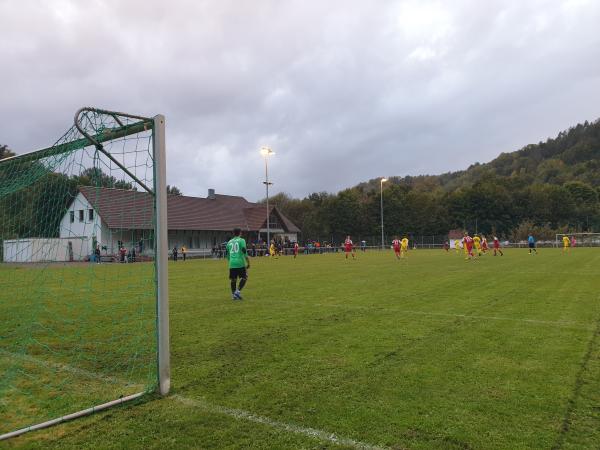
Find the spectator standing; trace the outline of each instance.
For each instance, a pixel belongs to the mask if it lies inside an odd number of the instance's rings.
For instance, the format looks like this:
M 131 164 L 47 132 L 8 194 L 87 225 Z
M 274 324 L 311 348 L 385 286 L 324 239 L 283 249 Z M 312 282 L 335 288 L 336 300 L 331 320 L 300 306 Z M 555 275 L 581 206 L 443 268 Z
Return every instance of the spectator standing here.
M 95 249 L 94 250 L 95 259 L 97 264 L 100 264 L 101 262 L 101 253 L 100 246 L 101 245 L 97 244 Z

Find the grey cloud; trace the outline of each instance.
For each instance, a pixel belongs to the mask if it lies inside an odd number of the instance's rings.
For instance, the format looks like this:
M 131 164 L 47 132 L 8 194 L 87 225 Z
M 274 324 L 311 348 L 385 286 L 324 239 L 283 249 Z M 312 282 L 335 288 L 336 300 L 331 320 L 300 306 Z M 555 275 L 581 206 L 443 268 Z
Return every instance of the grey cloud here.
M 321 190 L 334 191 L 376 176 L 434 173 L 458 169 L 553 135 L 576 122 L 599 117 L 600 38 L 595 28 L 600 18 L 600 5 L 593 1 L 461 1 L 333 2 L 223 1 L 106 1 L 80 2 L 0 1 L 0 24 L 4 36 L 0 42 L 2 101 L 0 107 L 0 141 L 21 152 L 49 144 L 68 127 L 74 110 L 86 104 L 144 114 L 164 113 L 167 117 L 169 181 L 188 194 L 204 195 L 209 186 L 223 193 L 240 194 L 254 200 L 263 196 L 263 163 L 257 149 L 269 144 L 277 153 L 270 162 L 275 188 L 298 196 Z

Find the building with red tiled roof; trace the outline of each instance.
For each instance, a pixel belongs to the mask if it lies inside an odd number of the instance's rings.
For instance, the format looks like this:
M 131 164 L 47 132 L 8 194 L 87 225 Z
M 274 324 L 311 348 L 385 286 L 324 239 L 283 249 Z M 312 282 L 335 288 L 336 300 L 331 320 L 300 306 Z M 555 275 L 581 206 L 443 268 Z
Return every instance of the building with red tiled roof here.
M 135 248 L 137 252 L 147 253 L 153 250 L 153 204 L 151 195 L 145 192 L 109 188 L 81 186 L 79 192 L 61 221 L 60 230 L 60 238 L 85 237 L 90 240 L 90 248 L 94 248 L 97 242 L 106 253 L 115 254 L 119 247 L 119 242 L 129 249 Z M 266 206 L 250 202 L 242 197 L 216 194 L 212 188 L 206 198 L 169 195 L 167 201 L 169 238 L 169 248 L 185 246 L 189 250 L 209 250 L 230 238 L 234 228 L 239 227 L 247 239 L 252 242 L 266 238 Z M 300 229 L 274 206 L 270 206 L 270 232 L 273 237 L 296 241 Z
M 453 229 L 448 232 L 448 236 L 450 248 L 456 248 L 457 241 L 461 246 L 461 243 L 464 236 L 464 230 L 460 229 Z

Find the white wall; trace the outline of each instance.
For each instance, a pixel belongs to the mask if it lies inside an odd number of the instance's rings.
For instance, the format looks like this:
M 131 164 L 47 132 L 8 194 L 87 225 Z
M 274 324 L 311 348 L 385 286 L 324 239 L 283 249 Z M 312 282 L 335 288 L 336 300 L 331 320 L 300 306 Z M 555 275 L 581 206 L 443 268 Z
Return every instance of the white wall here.
M 87 238 L 33 238 L 29 239 L 7 240 L 3 241 L 3 256 L 4 262 L 22 262 L 26 263 L 35 262 L 51 262 L 84 261 L 90 253 L 91 245 L 91 241 Z
M 455 248 L 455 239 L 450 239 L 449 242 L 449 247 L 453 249 Z M 463 249 L 462 248 L 462 239 L 458 239 L 459 241 L 459 248 Z

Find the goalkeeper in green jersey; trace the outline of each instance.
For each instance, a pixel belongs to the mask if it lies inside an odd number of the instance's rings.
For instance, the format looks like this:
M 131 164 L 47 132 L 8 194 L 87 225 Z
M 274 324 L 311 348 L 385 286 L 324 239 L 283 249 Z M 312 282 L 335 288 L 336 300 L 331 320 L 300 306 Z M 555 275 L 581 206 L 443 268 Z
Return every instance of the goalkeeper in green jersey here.
M 236 228 L 233 230 L 234 236 L 227 244 L 227 256 L 229 264 L 229 276 L 231 285 L 232 299 L 235 300 L 242 300 L 241 292 L 247 281 L 247 271 L 250 267 L 250 262 L 247 253 L 246 242 L 241 236 L 241 228 Z M 240 278 L 239 287 L 237 285 L 237 279 Z

